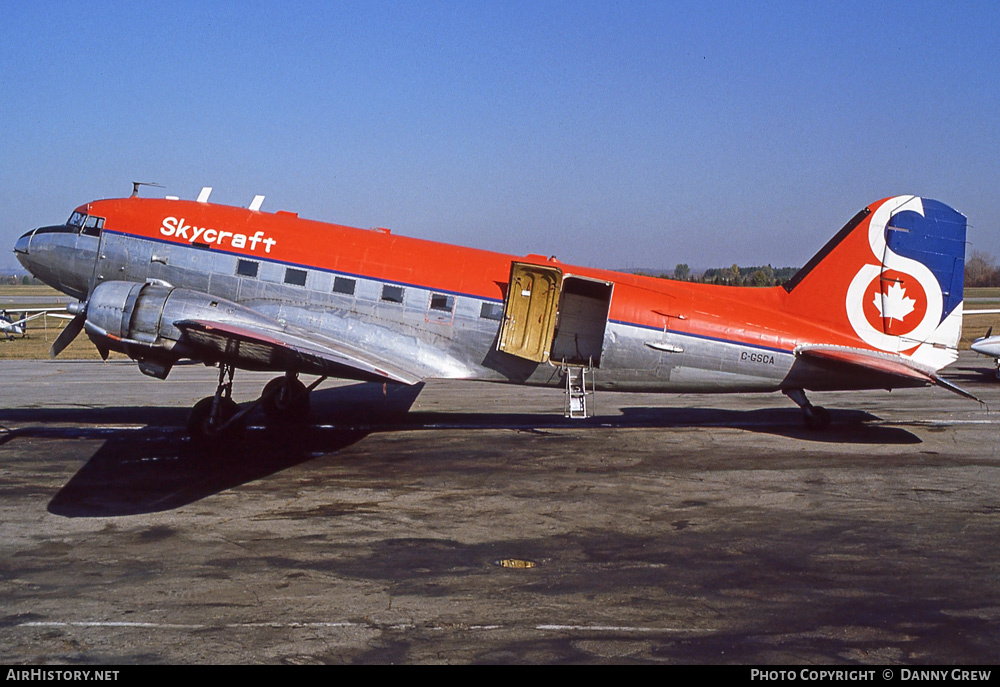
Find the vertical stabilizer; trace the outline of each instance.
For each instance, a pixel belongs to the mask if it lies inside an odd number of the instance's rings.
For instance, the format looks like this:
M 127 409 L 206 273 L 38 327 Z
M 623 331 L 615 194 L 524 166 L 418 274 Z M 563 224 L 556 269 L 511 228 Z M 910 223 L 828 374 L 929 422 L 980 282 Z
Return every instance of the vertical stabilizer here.
M 920 365 L 936 370 L 956 360 L 962 322 L 966 217 L 941 202 L 913 196 L 900 196 L 877 201 L 857 215 L 786 285 L 789 311 L 828 325 L 874 350 L 906 355 Z

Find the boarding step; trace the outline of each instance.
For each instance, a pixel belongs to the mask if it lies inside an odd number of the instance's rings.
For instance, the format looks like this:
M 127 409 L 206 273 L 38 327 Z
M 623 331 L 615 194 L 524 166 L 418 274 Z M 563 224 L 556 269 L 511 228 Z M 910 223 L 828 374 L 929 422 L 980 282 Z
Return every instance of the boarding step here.
M 564 412 L 565 417 L 575 419 L 584 419 L 593 416 L 593 406 L 592 402 L 588 405 L 588 397 L 594 397 L 595 391 L 594 366 L 573 366 L 561 364 L 566 381 L 566 392 Z

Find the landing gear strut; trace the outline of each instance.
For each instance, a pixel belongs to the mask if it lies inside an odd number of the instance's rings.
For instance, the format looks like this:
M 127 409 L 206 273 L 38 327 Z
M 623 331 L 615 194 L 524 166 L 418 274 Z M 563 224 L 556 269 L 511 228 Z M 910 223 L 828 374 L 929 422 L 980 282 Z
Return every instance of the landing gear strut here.
M 204 398 L 193 407 L 188 420 L 188 430 L 193 442 L 203 445 L 214 444 L 237 439 L 242 434 L 243 426 L 240 420 L 240 408 L 231 398 L 234 370 L 233 366 L 220 363 L 219 382 L 214 396 Z
M 245 428 L 242 419 L 260 405 L 269 421 L 276 423 L 304 423 L 308 417 L 310 404 L 309 393 L 328 377 L 319 377 L 307 388 L 298 378 L 297 373 L 289 372 L 270 381 L 265 387 L 259 401 L 243 409 L 231 399 L 235 368 L 231 365 L 219 363 L 219 379 L 215 395 L 201 400 L 192 409 L 188 422 L 188 430 L 193 442 L 200 445 L 222 446 L 226 444 L 237 444 Z
M 831 420 L 829 412 L 825 408 L 812 405 L 806 397 L 803 389 L 789 389 L 782 392 L 798 405 L 803 410 L 804 418 L 804 423 L 807 428 L 814 431 L 820 431 L 826 429 L 830 424 Z

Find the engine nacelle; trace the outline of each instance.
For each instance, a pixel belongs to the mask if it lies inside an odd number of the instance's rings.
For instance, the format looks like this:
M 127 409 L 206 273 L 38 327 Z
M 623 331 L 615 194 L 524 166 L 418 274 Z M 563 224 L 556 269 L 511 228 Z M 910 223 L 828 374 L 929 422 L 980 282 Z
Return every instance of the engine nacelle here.
M 228 300 L 217 298 L 205 293 L 154 283 L 108 281 L 100 284 L 94 289 L 87 301 L 85 331 L 104 356 L 109 349 L 122 353 L 137 361 L 142 372 L 154 377 L 165 378 L 173 365 L 180 359 L 199 356 L 184 342 L 183 332 L 173 324 L 185 320 L 201 320 L 252 323 L 274 326 L 274 322 L 250 309 Z

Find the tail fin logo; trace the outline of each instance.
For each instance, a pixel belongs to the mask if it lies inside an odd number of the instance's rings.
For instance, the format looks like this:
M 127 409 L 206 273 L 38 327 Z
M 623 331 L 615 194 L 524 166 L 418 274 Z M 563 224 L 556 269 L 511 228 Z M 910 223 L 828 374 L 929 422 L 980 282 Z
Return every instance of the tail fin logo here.
M 868 236 L 872 262 L 862 266 L 853 279 L 848 289 L 845 304 L 849 321 L 856 334 L 865 342 L 877 349 L 890 352 L 905 352 L 915 348 L 933 334 L 943 319 L 944 299 L 941 287 L 933 272 L 921 262 L 898 254 L 889 247 L 886 237 L 888 231 L 907 231 L 890 225 L 890 220 L 899 213 L 912 212 L 925 216 L 922 199 L 914 196 L 901 196 L 887 200 L 875 210 L 870 219 Z
M 907 274 L 893 270 L 885 270 L 875 277 L 865 290 L 866 297 L 863 303 L 865 319 L 874 330 L 901 337 L 909 335 L 924 318 L 927 311 L 927 297 L 921 284 Z

